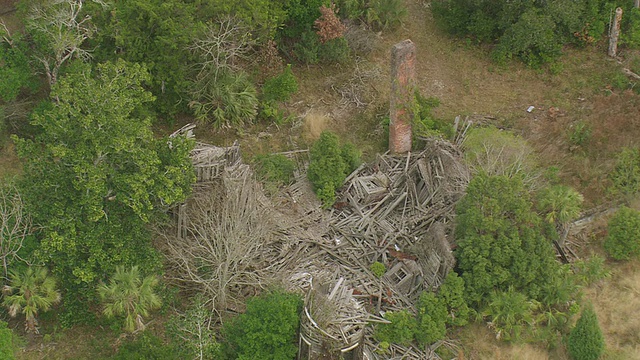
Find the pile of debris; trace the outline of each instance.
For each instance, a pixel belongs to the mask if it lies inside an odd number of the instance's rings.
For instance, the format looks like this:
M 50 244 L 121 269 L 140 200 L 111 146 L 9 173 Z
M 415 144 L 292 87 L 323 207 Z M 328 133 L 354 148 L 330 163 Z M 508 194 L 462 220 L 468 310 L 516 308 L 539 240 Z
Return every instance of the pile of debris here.
M 450 240 L 455 204 L 463 196 L 470 177 L 457 147 L 446 141 L 431 139 L 424 151 L 402 155 L 379 155 L 374 162 L 362 165 L 348 177 L 339 195 L 339 200 L 330 211 L 322 210 L 302 169 L 291 186 L 270 200 L 259 191 L 236 204 L 234 215 L 218 201 L 205 212 L 210 217 L 221 211 L 226 211 L 226 218 L 238 218 L 233 221 L 222 219 L 220 224 L 210 224 L 210 228 L 237 225 L 249 209 L 253 223 L 261 221 L 266 229 L 257 240 L 240 239 L 250 251 L 244 256 L 234 253 L 238 258 L 231 264 L 244 273 L 238 279 L 248 280 L 246 287 L 241 281 L 226 289 L 224 296 L 217 295 L 225 306 L 241 310 L 229 301 L 253 294 L 256 288 L 266 286 L 275 279 L 289 289 L 305 295 L 305 306 L 301 318 L 300 359 L 317 359 L 332 353 L 354 359 L 388 359 L 390 354 L 380 355 L 369 324 L 373 322 L 385 322 L 382 316 L 385 311 L 404 309 L 415 312 L 414 304 L 421 291 L 435 290 L 454 266 Z M 193 198 L 211 198 L 213 190 L 230 198 L 247 191 L 247 166 L 241 163 L 238 146 L 222 149 L 199 143 L 193 154 L 198 176 Z M 191 205 L 198 202 L 190 200 L 178 208 L 176 236 L 166 241 L 174 253 L 205 240 L 202 233 L 189 219 L 202 219 L 202 208 Z M 394 346 L 392 358 L 437 358 L 428 350 Z M 183 270 L 177 277 L 188 283 L 200 269 Z M 380 278 L 370 270 L 374 262 L 383 263 L 387 270 Z M 232 254 L 234 243 L 215 245 Z M 180 271 L 188 254 L 183 254 L 174 267 Z M 207 279 L 213 283 L 233 278 L 230 274 L 226 279 Z M 298 157 L 307 155 L 298 151 L 293 154 Z M 200 283 L 207 283 L 206 279 L 198 278 Z

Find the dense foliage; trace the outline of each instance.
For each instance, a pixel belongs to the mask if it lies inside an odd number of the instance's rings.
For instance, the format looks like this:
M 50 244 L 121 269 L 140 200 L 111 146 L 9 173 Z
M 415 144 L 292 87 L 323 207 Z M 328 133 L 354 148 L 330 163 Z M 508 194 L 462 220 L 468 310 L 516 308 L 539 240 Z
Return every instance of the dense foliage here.
M 35 139 L 16 139 L 18 152 L 24 160 L 24 176 L 21 185 L 26 202 L 35 222 L 41 225 L 39 255 L 42 260 L 52 265 L 66 290 L 80 283 L 92 283 L 115 271 L 115 266 L 142 264 L 151 269 L 158 264 L 145 225 L 166 206 L 185 199 L 195 178 L 189 155 L 192 143 L 182 138 L 156 139 L 151 131 L 151 119 L 145 116 L 142 107 L 154 97 L 141 87 L 149 77 L 143 66 L 120 61 L 102 64 L 94 72 L 87 66 L 81 65 L 60 79 L 52 88 L 50 103 L 32 116 L 32 124 L 42 130 Z
M 605 348 L 604 338 L 598 322 L 597 316 L 592 308 L 588 307 L 584 310 L 576 325 L 572 330 L 568 338 L 567 347 L 568 352 L 572 359 L 577 360 L 598 360 L 603 353 Z
M 617 260 L 626 260 L 640 256 L 640 212 L 636 210 L 625 207 L 621 207 L 618 211 L 610 220 L 608 226 L 608 234 L 604 243 L 604 248 L 611 257 Z
M 623 38 L 628 37 L 627 45 L 634 45 L 638 31 L 634 13 L 632 0 L 622 0 L 618 1 L 600 0 L 577 1 L 565 0 L 541 1 L 439 0 L 433 2 L 433 12 L 436 19 L 446 30 L 455 35 L 468 37 L 478 42 L 496 44 L 492 54 L 499 63 L 517 57 L 530 66 L 537 66 L 553 60 L 560 55 L 564 44 L 587 44 L 596 41 L 604 35 L 611 11 L 617 6 L 621 6 L 632 15 L 624 19 L 622 28 Z
M 417 324 L 416 317 L 407 310 L 402 310 L 400 311 L 389 311 L 384 314 L 384 318 L 390 322 L 389 324 L 383 323 L 376 325 L 374 336 L 379 342 L 396 343 L 402 345 L 409 345 L 414 340 L 414 336 L 416 332 Z
M 470 316 L 470 310 L 464 297 L 464 280 L 455 272 L 451 270 L 438 290 L 437 297 L 445 306 L 447 311 L 446 322 L 447 325 L 456 326 L 463 326 L 467 324 Z
M 446 333 L 447 307 L 440 297 L 431 292 L 422 292 L 416 304 L 417 312 L 417 322 L 414 336 L 417 343 L 423 346 L 428 346 L 435 342 L 444 338 Z
M 519 178 L 508 178 L 504 176 L 489 176 L 480 173 L 469 183 L 466 196 L 458 203 L 455 234 L 458 245 L 455 255 L 466 286 L 466 297 L 469 303 L 475 306 L 483 304 L 494 290 L 505 291 L 512 287 L 515 291 L 519 291 L 534 299 L 540 298 L 542 290 L 557 267 L 551 241 L 546 237 L 553 234 L 553 230 L 533 211 L 530 196 Z
M 612 185 L 611 192 L 615 195 L 621 195 L 627 197 L 637 194 L 640 190 L 640 149 L 636 148 L 623 148 L 621 152 L 616 157 L 616 163 L 614 168 L 609 175 Z
M 299 318 L 302 302 L 299 296 L 281 292 L 274 292 L 247 300 L 246 312 L 226 324 L 223 331 L 226 342 L 226 352 L 229 358 L 241 360 L 257 359 L 272 360 L 281 360 L 294 359 L 297 353 L 296 336 L 299 325 Z

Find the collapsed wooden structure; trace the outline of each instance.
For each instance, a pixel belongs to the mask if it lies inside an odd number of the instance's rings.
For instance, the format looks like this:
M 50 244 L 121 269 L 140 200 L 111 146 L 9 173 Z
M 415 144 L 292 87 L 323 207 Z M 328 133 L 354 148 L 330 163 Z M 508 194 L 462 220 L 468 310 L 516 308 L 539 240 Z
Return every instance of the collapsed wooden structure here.
M 322 210 L 307 180 L 304 169 L 300 169 L 293 184 L 269 200 L 262 194 L 257 195 L 251 207 L 259 207 L 269 234 L 261 238 L 260 250 L 252 260 L 251 268 L 260 278 L 255 281 L 256 287 L 275 282 L 304 295 L 305 304 L 301 319 L 299 359 L 329 358 L 327 353 L 346 359 L 438 358 L 431 351 L 392 345 L 383 355 L 373 337 L 370 323 L 387 321 L 382 317 L 385 311 L 407 309 L 415 313 L 414 304 L 421 291 L 433 290 L 439 286 L 454 263 L 448 236 L 452 233 L 452 219 L 456 202 L 462 197 L 470 178 L 469 170 L 462 164 L 461 155 L 457 147 L 445 141 L 431 138 L 423 151 L 401 155 L 378 155 L 374 162 L 362 165 L 348 177 L 339 195 L 339 201 L 329 210 Z M 238 145 L 223 149 L 199 143 L 193 154 L 199 185 L 245 174 L 247 165 L 241 164 Z M 190 210 L 188 201 L 178 211 L 176 244 L 194 231 L 184 229 L 189 226 Z M 244 181 L 223 181 L 225 194 L 237 191 L 234 186 L 247 186 Z M 375 261 L 384 264 L 388 271 L 379 278 L 369 269 Z M 194 197 L 202 196 L 211 187 L 196 185 Z M 239 285 L 228 290 L 248 295 L 252 292 Z M 304 157 L 306 153 L 298 151 L 286 155 Z M 242 172 L 232 171 L 241 166 Z

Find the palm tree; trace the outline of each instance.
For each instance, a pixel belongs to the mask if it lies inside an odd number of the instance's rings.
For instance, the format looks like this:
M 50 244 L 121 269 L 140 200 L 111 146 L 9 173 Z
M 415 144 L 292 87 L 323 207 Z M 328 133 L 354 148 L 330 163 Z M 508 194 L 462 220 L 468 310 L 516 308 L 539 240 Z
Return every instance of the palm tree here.
M 28 267 L 26 271 L 18 272 L 12 272 L 10 276 L 10 284 L 5 286 L 3 290 L 5 297 L 2 304 L 8 308 L 10 316 L 14 317 L 19 313 L 24 314 L 26 318 L 25 323 L 26 330 L 34 333 L 38 333 L 36 315 L 41 311 L 48 311 L 52 305 L 56 304 L 60 301 L 61 297 L 60 293 L 56 290 L 56 282 L 54 278 L 48 275 L 48 270 L 43 267 Z
M 121 315 L 125 315 L 125 329 L 130 332 L 139 331 L 144 330 L 143 316 L 148 316 L 148 312 L 161 306 L 161 302 L 160 297 L 154 293 L 154 288 L 158 283 L 157 277 L 153 276 L 148 276 L 143 278 L 137 266 L 133 266 L 129 271 L 125 271 L 124 266 L 117 266 L 115 275 L 110 280 L 108 285 L 103 283 L 98 286 L 98 292 L 101 299 L 105 305 L 103 312 L 107 317 L 111 317 Z

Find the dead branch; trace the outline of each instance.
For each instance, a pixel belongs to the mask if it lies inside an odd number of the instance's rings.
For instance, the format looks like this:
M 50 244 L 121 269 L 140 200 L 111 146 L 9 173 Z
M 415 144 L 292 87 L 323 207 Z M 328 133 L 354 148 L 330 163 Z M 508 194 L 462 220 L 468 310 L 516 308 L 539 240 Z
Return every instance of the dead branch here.
M 17 259 L 25 261 L 19 257 L 18 253 L 22 247 L 25 237 L 31 232 L 32 226 L 32 222 L 30 216 L 25 210 L 23 201 L 16 187 L 12 184 L 0 184 L 0 257 L 2 264 L 5 278 L 7 277 L 9 264 Z

